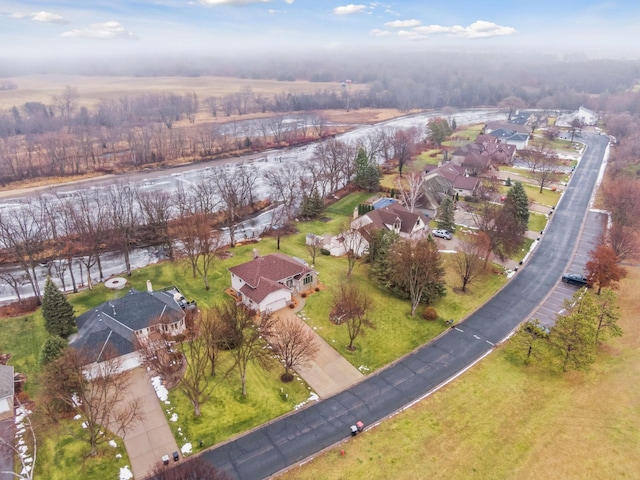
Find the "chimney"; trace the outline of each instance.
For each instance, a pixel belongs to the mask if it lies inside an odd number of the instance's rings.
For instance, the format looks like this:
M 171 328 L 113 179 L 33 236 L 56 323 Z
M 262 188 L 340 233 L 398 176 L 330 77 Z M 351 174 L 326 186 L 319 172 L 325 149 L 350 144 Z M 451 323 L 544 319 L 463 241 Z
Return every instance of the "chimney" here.
M 259 250 L 255 248 L 252 251 L 253 259 L 256 259 L 260 257 Z
M 146 283 L 147 287 L 147 291 L 149 292 L 153 292 L 152 284 L 150 280 L 147 280 Z

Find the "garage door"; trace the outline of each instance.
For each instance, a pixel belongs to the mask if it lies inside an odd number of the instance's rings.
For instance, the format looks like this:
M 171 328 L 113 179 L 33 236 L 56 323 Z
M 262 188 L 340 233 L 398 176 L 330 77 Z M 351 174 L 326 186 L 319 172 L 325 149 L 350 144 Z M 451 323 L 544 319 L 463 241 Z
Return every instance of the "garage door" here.
M 287 305 L 287 300 L 283 298 L 282 298 L 268 304 L 265 306 L 265 310 L 273 312 L 286 307 Z

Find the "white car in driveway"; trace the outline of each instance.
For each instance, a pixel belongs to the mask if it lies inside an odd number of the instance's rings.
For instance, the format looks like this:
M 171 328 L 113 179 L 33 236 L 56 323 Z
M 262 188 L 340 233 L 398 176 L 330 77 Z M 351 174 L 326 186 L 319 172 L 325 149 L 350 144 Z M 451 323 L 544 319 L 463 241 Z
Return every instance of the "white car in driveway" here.
M 447 230 L 439 229 L 437 229 L 432 231 L 432 235 L 436 237 L 441 238 L 448 240 L 452 240 L 452 233 Z

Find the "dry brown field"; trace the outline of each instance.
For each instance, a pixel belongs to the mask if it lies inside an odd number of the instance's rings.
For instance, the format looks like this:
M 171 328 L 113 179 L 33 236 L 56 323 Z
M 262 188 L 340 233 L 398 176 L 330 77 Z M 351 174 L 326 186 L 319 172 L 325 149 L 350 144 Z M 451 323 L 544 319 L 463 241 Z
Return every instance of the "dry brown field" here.
M 343 88 L 339 82 L 324 82 L 260 80 L 205 76 L 195 77 L 160 76 L 156 77 L 83 76 L 75 75 L 31 75 L 6 78 L 18 85 L 17 90 L 0 90 L 0 110 L 6 110 L 29 101 L 38 101 L 46 104 L 50 103 L 52 95 L 59 95 L 67 85 L 77 88 L 80 97 L 79 104 L 90 109 L 103 99 L 107 99 L 138 95 L 151 92 L 169 92 L 179 94 L 195 92 L 201 100 L 210 96 L 222 96 L 238 92 L 243 88 L 250 87 L 255 93 L 269 96 L 279 93 L 312 93 L 320 90 L 339 91 Z M 350 85 L 347 87 L 353 91 L 366 88 L 365 85 Z

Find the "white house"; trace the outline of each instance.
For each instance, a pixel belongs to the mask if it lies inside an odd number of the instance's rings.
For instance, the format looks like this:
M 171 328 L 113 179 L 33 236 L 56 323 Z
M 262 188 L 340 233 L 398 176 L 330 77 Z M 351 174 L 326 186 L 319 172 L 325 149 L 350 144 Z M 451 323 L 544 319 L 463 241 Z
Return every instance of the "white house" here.
M 303 261 L 278 253 L 264 256 L 260 256 L 257 250 L 254 250 L 254 258 L 250 261 L 228 269 L 231 275 L 231 285 L 241 302 L 249 308 L 258 312 L 275 311 L 285 307 L 291 303 L 292 295 L 316 286 L 318 281 L 318 272 L 307 266 Z
M 562 115 L 556 120 L 556 125 L 562 127 L 571 127 L 572 122 L 575 120 L 579 120 L 582 125 L 589 126 L 593 126 L 597 124 L 599 117 L 597 113 L 581 105 L 578 110 L 568 114 Z

